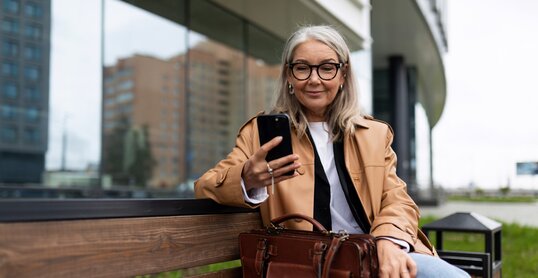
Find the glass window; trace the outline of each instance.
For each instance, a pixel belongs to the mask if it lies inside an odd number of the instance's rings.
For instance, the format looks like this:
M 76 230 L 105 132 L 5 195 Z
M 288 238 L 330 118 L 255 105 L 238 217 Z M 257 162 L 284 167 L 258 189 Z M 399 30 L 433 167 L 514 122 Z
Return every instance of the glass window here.
M 129 101 L 133 99 L 133 94 L 130 92 L 123 92 L 125 93 L 118 94 L 116 98 L 116 103 L 121 103 Z
M 3 56 L 12 57 L 17 57 L 19 52 L 19 47 L 17 42 L 15 41 L 14 41 L 7 40 L 2 42 L 2 52 Z
M 29 107 L 25 109 L 25 117 L 26 121 L 31 122 L 35 122 L 39 121 L 40 111 L 39 109 L 33 107 Z
M 280 68 L 279 59 L 283 41 L 254 26 L 207 0 L 190 1 L 188 6 L 182 1 L 164 1 L 162 5 L 155 5 L 142 1 L 132 1 L 128 4 L 115 0 L 106 0 L 105 5 L 105 58 L 103 98 L 104 106 L 104 121 L 103 164 L 106 173 L 111 176 L 115 185 L 140 185 L 139 177 L 147 180 L 141 185 L 150 188 L 174 189 L 181 188 L 192 196 L 193 181 L 227 154 L 233 146 L 238 129 L 248 117 L 270 106 Z M 140 177 L 118 166 L 133 162 L 126 159 L 117 146 L 129 144 L 128 138 L 137 134 L 145 138 L 149 150 L 137 163 L 148 165 L 146 176 Z M 188 17 L 190 30 L 184 26 Z M 147 111 L 158 111 L 157 116 Z M 129 25 L 124 22 L 129 18 Z
M 0 127 L 0 140 L 1 142 L 12 143 L 17 141 L 17 128 L 14 126 L 7 126 L 3 125 L 1 126 Z
M 40 39 L 42 35 L 42 27 L 38 25 L 32 24 L 30 25 L 26 25 L 24 29 L 24 33 L 26 37 L 36 40 Z
M 14 63 L 10 62 L 3 62 L 2 65 L 2 75 L 8 77 L 17 77 L 18 73 L 18 65 Z
M 32 2 L 26 2 L 24 10 L 25 14 L 26 15 L 30 17 L 39 18 L 41 18 L 43 15 L 43 10 L 40 4 Z
M 35 81 L 39 80 L 40 76 L 40 69 L 36 66 L 31 66 L 27 65 L 24 69 L 24 75 L 26 79 L 31 81 Z
M 2 119 L 8 120 L 12 120 L 16 118 L 17 114 L 17 107 L 15 107 L 11 105 L 6 104 L 2 104 L 0 107 L 0 114 Z
M 24 58 L 28 60 L 32 60 L 37 61 L 41 60 L 42 55 L 41 50 L 42 49 L 38 46 L 32 45 L 26 45 L 24 48 Z
M 185 180 L 185 171 L 184 160 L 175 167 L 163 161 L 169 161 L 170 152 L 160 152 L 163 147 L 178 150 L 183 158 L 185 146 L 184 139 L 175 142 L 170 139 L 170 130 L 160 130 L 161 124 L 184 127 L 186 122 L 174 121 L 172 117 L 160 118 L 160 111 L 176 109 L 185 114 L 185 88 L 180 88 L 181 94 L 162 94 L 160 89 L 185 83 L 186 38 L 187 30 L 185 26 L 185 1 L 162 1 L 157 5 L 150 1 L 133 1 L 129 4 L 122 1 L 105 0 L 104 68 L 103 70 L 104 86 L 103 100 L 104 104 L 103 118 L 104 134 L 102 162 L 104 173 L 112 179 L 113 187 L 119 187 L 127 185 L 145 187 L 170 191 Z
M 247 115 L 254 115 L 261 110 L 270 111 L 273 102 L 277 84 L 278 77 L 280 73 L 280 57 L 284 43 L 283 41 L 253 25 L 249 25 L 247 29 L 248 49 L 249 56 L 247 62 L 248 69 L 247 88 L 246 92 L 248 101 L 247 106 Z
M 18 95 L 18 89 L 17 84 L 13 82 L 8 81 L 3 83 L 2 84 L 2 94 L 5 98 L 12 99 L 16 99 Z
M 27 143 L 39 143 L 41 140 L 41 134 L 39 129 L 34 127 L 25 127 L 23 133 L 23 141 Z
M 46 168 L 41 171 L 60 169 L 61 165 L 62 141 L 63 134 L 67 136 L 66 157 L 66 168 L 70 170 L 82 170 L 100 163 L 104 179 L 112 182 L 106 187 L 112 190 L 151 190 L 151 196 L 193 198 L 193 181 L 227 154 L 233 147 L 237 131 L 247 118 L 271 106 L 279 72 L 279 59 L 283 41 L 208 0 L 119 1 L 54 0 L 51 18 L 61 24 L 52 24 L 41 1 L 34 0 L 20 1 L 19 13 L 31 18 L 31 24 L 19 26 L 17 19 L 3 17 L 1 28 L 10 40 L 19 43 L 15 53 L 23 59 L 0 60 L 3 97 L 14 95 L 24 109 L 18 110 L 3 102 L 0 108 L 0 117 L 18 121 L 9 132 L 5 123 L 4 137 L 35 148 L 42 146 L 43 156 L 46 150 Z M 1 46 L 3 53 L 14 53 L 13 47 L 6 44 Z M 47 25 L 55 28 L 48 37 Z M 18 84 L 11 78 L 23 75 Z M 22 43 L 17 38 L 35 40 Z M 102 35 L 100 24 L 101 17 L 104 25 Z M 50 68 L 47 63 L 49 53 L 50 44 Z M 48 83 L 53 94 L 49 95 Z M 0 184 L 3 175 L 0 168 Z
M 19 11 L 19 1 L 17 0 L 3 0 L 3 7 L 4 11 L 11 13 L 18 13 Z
M 244 79 L 245 75 L 245 51 L 246 47 L 244 37 L 245 22 L 239 18 L 218 7 L 207 1 L 192 1 L 190 13 L 192 31 L 189 32 L 189 66 L 188 75 L 189 90 L 187 104 L 188 118 L 187 135 L 187 180 L 193 180 L 197 178 L 223 158 L 230 151 L 234 144 L 237 131 L 246 119 L 246 104 Z M 231 95 L 223 96 L 217 93 L 221 90 L 229 91 Z M 208 22 L 207 18 L 213 19 Z
M 117 86 L 118 91 L 119 90 L 128 90 L 132 89 L 132 88 L 134 84 L 132 80 L 126 80 L 122 82 Z
M 19 24 L 17 21 L 10 19 L 5 18 L 2 22 L 2 31 L 9 34 L 18 34 L 19 30 Z
M 36 65 L 38 70 L 38 81 L 23 79 L 26 107 L 39 109 L 39 119 L 35 122 L 25 121 L 40 128 L 40 144 L 32 144 L 36 146 L 43 145 L 46 152 L 46 171 L 54 171 L 62 168 L 62 140 L 64 133 L 66 138 L 65 153 L 65 169 L 80 173 L 88 181 L 90 175 L 97 175 L 96 169 L 99 162 L 100 122 L 101 104 L 100 100 L 101 86 L 101 65 L 100 61 L 101 49 L 101 1 L 73 0 L 53 0 L 49 10 L 45 5 L 48 1 L 26 0 L 25 4 L 31 2 L 43 5 L 43 17 L 31 19 L 32 24 L 41 27 L 41 38 L 24 45 L 41 47 L 41 59 L 28 61 L 25 65 Z M 35 112 L 30 112 L 29 119 L 34 118 Z M 21 138 L 24 134 L 24 129 L 21 129 Z M 49 36 L 48 25 L 52 29 Z M 26 35 L 22 32 L 21 36 L 25 39 Z
M 34 101 L 39 101 L 41 98 L 41 93 L 38 87 L 28 87 L 26 88 L 25 89 L 25 97 L 27 100 Z

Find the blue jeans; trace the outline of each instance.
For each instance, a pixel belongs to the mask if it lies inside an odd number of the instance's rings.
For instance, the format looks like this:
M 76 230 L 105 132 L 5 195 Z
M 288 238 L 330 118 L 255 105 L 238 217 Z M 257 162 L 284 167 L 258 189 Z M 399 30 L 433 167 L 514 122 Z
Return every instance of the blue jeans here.
M 408 253 L 415 262 L 417 266 L 417 278 L 454 278 L 465 277 L 467 278 L 471 276 L 464 271 L 452 265 L 437 257 L 416 253 Z

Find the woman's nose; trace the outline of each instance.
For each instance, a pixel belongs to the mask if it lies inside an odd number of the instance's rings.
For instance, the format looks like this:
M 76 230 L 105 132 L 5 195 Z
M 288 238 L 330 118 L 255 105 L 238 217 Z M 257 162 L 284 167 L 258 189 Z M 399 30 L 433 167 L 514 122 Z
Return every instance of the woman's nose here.
M 317 67 L 312 69 L 312 72 L 308 80 L 310 81 L 308 82 L 318 82 L 320 81 L 319 72 L 318 74 L 318 69 Z

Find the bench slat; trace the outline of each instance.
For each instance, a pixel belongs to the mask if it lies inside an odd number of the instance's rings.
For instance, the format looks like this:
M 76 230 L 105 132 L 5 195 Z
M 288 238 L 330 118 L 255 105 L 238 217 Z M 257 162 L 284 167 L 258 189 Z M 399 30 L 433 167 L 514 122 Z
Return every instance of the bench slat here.
M 0 223 L 0 277 L 124 277 L 152 273 L 156 273 L 238 259 L 239 255 L 237 237 L 239 233 L 262 227 L 258 212 L 228 214 L 106 219 L 15 223 Z

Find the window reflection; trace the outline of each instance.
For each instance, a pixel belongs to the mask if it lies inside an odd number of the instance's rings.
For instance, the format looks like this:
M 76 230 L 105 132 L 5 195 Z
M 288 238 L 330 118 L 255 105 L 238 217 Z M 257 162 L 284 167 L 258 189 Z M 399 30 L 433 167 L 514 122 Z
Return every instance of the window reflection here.
M 0 188 L 6 184 L 22 185 L 26 184 L 39 183 L 44 171 L 44 158 L 47 147 L 47 135 L 48 103 L 48 81 L 50 33 L 50 0 L 34 1 L 2 0 L 0 11 L 0 163 Z M 26 88 L 31 87 L 40 92 L 40 98 L 31 99 L 23 97 Z M 26 54 L 29 45 L 36 49 L 30 56 Z
M 29 171 L 35 174 L 37 180 L 45 179 L 47 187 L 74 187 L 61 177 L 74 170 L 93 179 L 77 185 L 79 190 L 98 187 L 104 192 L 99 196 L 112 197 L 110 191 L 121 191 L 123 197 L 193 197 L 193 181 L 227 154 L 233 146 L 239 128 L 247 119 L 262 110 L 270 109 L 280 69 L 279 58 L 283 41 L 207 0 L 185 1 L 171 0 L 153 1 L 131 0 L 103 0 L 103 67 L 91 69 L 85 65 L 97 57 L 98 49 L 92 48 L 92 54 L 77 48 L 76 56 L 81 61 L 70 61 L 78 76 L 98 74 L 102 76 L 101 100 L 99 104 L 88 100 L 86 86 L 99 81 L 78 81 L 74 86 L 54 85 L 54 95 L 48 93 L 49 75 L 63 76 L 69 68 L 62 69 L 59 73 L 49 74 L 48 27 L 50 23 L 48 6 L 40 1 L 1 0 L 4 13 L 1 20 L 0 99 L 0 147 L 12 151 L 14 144 L 25 144 L 43 155 L 49 135 L 51 139 L 47 162 L 49 171 L 45 172 L 42 163 Z M 81 151 L 100 142 L 100 166 Z M 91 132 L 81 123 L 85 120 L 101 121 L 101 132 Z M 68 4 L 83 11 L 87 2 L 69 0 Z M 71 46 L 69 40 L 81 40 L 80 36 L 62 37 L 61 46 Z M 58 16 L 58 29 L 73 24 Z M 63 108 L 61 113 L 55 112 L 49 117 L 48 106 Z M 95 180 L 96 172 L 100 167 L 102 178 Z M 75 100 L 77 109 L 69 110 L 64 107 L 74 105 Z M 6 175 L 21 177 L 21 172 L 15 172 Z M 87 193 L 75 194 L 84 198 Z M 57 2 L 62 6 L 68 2 Z M 102 117 L 97 114 L 100 108 Z
M 41 18 L 43 15 L 43 9 L 39 3 L 31 2 L 26 2 L 25 4 L 24 11 L 27 16 L 34 18 Z
M 8 57 L 17 57 L 19 50 L 19 46 L 17 42 L 15 41 L 7 40 L 2 42 L 2 52 L 3 56 Z
M 18 94 L 18 88 L 15 82 L 11 81 L 6 81 L 2 86 L 2 93 L 5 99 L 8 100 L 13 100 L 17 98 Z
M 172 189 L 185 179 L 184 166 L 180 158 L 184 157 L 185 117 L 172 117 L 173 112 L 185 113 L 185 89 L 186 29 L 181 22 L 173 22 L 135 6 L 118 1 L 106 1 L 105 6 L 106 13 L 105 24 L 105 58 L 103 98 L 103 155 L 102 160 L 104 173 L 112 178 L 113 185 Z M 185 10 L 175 9 L 175 17 L 167 8 L 168 17 L 180 21 Z M 149 3 L 140 1 L 144 6 Z
M 138 18 L 153 30 L 163 30 L 163 32 L 153 32 L 151 36 L 165 40 L 172 37 L 177 40 L 172 44 L 176 46 L 175 52 L 160 48 L 157 42 L 146 46 L 146 39 L 141 36 L 140 41 L 132 35 L 130 45 L 118 46 L 113 37 L 105 38 L 106 52 L 121 48 L 123 52 L 115 62 L 105 68 L 103 93 L 104 105 L 104 155 L 105 170 L 113 176 L 113 183 L 145 186 L 151 188 L 176 189 L 185 193 L 184 197 L 192 197 L 192 182 L 227 154 L 233 146 L 238 129 L 249 116 L 269 107 L 275 87 L 275 81 L 279 73 L 278 58 L 282 42 L 223 10 L 207 1 L 191 1 L 187 11 L 185 6 L 176 6 L 176 13 L 139 1 L 133 1 L 134 7 L 115 1 L 107 1 L 110 9 L 120 9 L 131 18 L 131 25 L 138 25 L 132 18 Z M 113 151 L 112 142 L 125 142 L 128 133 L 135 129 L 142 129 L 145 149 L 138 149 L 142 154 L 137 158 L 131 159 L 130 163 L 144 165 L 146 173 L 142 180 L 133 177 L 126 160 L 119 157 L 132 155 Z M 190 30 L 185 29 L 184 15 L 189 12 Z M 120 33 L 136 33 L 133 27 L 124 29 Z M 105 53 L 106 60 L 110 62 L 109 53 Z M 113 26 L 115 19 L 107 17 Z
M 13 19 L 5 18 L 2 21 L 2 31 L 6 33 L 7 34 L 13 35 L 17 35 L 17 34 L 19 30 L 19 23 Z
M 19 12 L 19 1 L 17 0 L 3 0 L 3 8 L 6 12 L 15 14 Z

